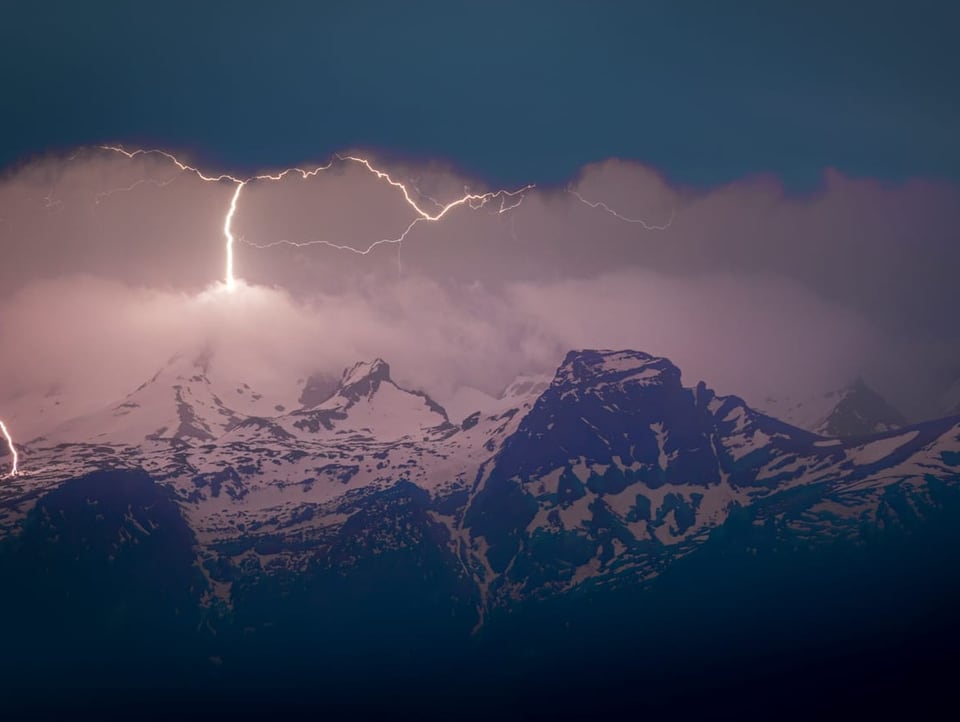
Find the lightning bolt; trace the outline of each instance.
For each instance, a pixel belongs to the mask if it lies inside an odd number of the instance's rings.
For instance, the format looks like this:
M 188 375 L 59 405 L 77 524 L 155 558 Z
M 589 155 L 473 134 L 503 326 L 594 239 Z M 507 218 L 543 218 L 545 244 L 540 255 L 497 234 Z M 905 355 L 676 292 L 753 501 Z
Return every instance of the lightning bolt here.
M 99 205 L 101 201 L 115 194 L 120 193 L 130 192 L 143 185 L 151 185 L 160 188 L 165 187 L 174 181 L 176 176 L 160 181 L 152 179 L 140 179 L 129 185 L 124 187 L 116 188 L 105 191 L 99 192 L 95 195 L 94 200 L 95 204 Z
M 652 231 L 664 231 L 670 228 L 674 219 L 675 213 L 675 209 L 671 210 L 670 217 L 666 223 L 662 225 L 655 225 L 641 219 L 633 218 L 623 215 L 612 208 L 602 201 L 591 201 L 585 198 L 577 191 L 569 187 L 567 191 L 582 203 L 593 209 L 600 209 L 622 221 L 641 225 L 645 230 Z
M 227 290 L 233 290 L 236 285 L 236 279 L 234 273 L 233 249 L 235 240 L 232 230 L 232 222 L 236 209 L 237 201 L 244 185 L 251 179 L 243 179 L 227 174 L 223 174 L 215 176 L 205 174 L 197 168 L 181 161 L 171 153 L 158 149 L 138 149 L 129 151 L 119 146 L 105 146 L 98 146 L 102 150 L 121 154 L 129 159 L 133 159 L 139 156 L 158 155 L 171 162 L 181 171 L 191 173 L 204 182 L 219 183 L 225 181 L 233 182 L 236 186 L 224 219 L 223 230 L 226 241 L 226 250 L 224 284 Z M 123 188 L 115 189 L 99 194 L 97 200 L 110 196 L 116 193 L 127 192 L 148 181 L 143 179 Z M 161 187 L 171 183 L 172 179 L 163 182 L 154 184 Z
M 357 156 L 336 154 L 327 164 L 310 169 L 295 167 L 271 174 L 267 173 L 241 178 L 229 174 L 207 175 L 197 168 L 182 161 L 169 152 L 158 149 L 138 149 L 130 151 L 120 146 L 100 146 L 101 150 L 118 153 L 130 159 L 140 156 L 157 155 L 169 161 L 181 171 L 191 173 L 204 182 L 230 182 L 236 185 L 225 214 L 222 228 L 225 241 L 225 261 L 224 284 L 228 291 L 236 286 L 234 250 L 238 240 L 233 231 L 233 221 L 244 186 L 256 182 L 277 182 L 291 175 L 299 175 L 304 181 L 329 169 L 336 163 L 351 163 L 360 165 L 377 179 L 398 190 L 415 216 L 399 235 L 374 241 L 361 249 L 324 240 L 292 241 L 282 240 L 264 244 L 242 241 L 249 245 L 260 249 L 283 245 L 300 247 L 318 245 L 366 256 L 375 248 L 384 244 L 401 244 L 417 225 L 424 222 L 438 222 L 453 210 L 462 206 L 477 210 L 496 200 L 500 201 L 498 213 L 502 214 L 520 206 L 524 195 L 535 187 L 532 183 L 514 191 L 502 190 L 480 193 L 468 193 L 443 205 L 434 199 L 427 198 L 439 208 L 432 213 L 424 209 L 416 200 L 407 185 L 395 179 L 386 172 L 374 166 L 368 159 Z M 126 192 L 150 181 L 140 180 L 126 187 L 110 190 L 97 195 L 98 201 L 115 193 Z M 164 186 L 173 180 L 169 179 L 163 182 L 153 181 L 153 185 Z
M 241 242 L 258 249 L 266 249 L 278 246 L 306 247 L 311 246 L 322 246 L 359 255 L 367 255 L 379 246 L 386 244 L 401 245 L 419 223 L 439 222 L 450 212 L 461 207 L 478 210 L 495 201 L 499 201 L 498 215 L 515 209 L 521 205 L 527 193 L 535 189 L 535 184 L 529 184 L 514 190 L 500 190 L 481 193 L 472 193 L 465 189 L 464 195 L 446 203 L 421 193 L 412 180 L 406 184 L 395 179 L 386 172 L 374 166 L 369 159 L 358 156 L 335 154 L 327 164 L 308 169 L 293 167 L 273 174 L 267 173 L 242 178 L 228 174 L 208 175 L 196 167 L 183 162 L 171 153 L 160 149 L 138 149 L 130 151 L 120 146 L 103 145 L 99 149 L 120 154 L 130 159 L 140 156 L 157 155 L 172 163 L 179 171 L 190 173 L 205 182 L 219 183 L 228 182 L 235 184 L 235 188 L 224 216 L 222 230 L 225 241 L 225 267 L 223 283 L 227 290 L 235 288 L 237 282 L 234 254 L 236 243 Z M 366 247 L 359 248 L 326 240 L 304 240 L 298 241 L 283 239 L 266 243 L 259 243 L 236 237 L 233 231 L 233 222 L 241 194 L 245 186 L 255 182 L 277 182 L 291 175 L 298 175 L 305 181 L 331 168 L 336 163 L 351 163 L 360 165 L 377 179 L 398 190 L 415 216 L 399 234 L 370 242 Z M 615 210 L 603 201 L 590 201 L 571 187 L 567 191 L 584 205 L 607 213 L 624 222 L 641 225 L 647 231 L 664 231 L 671 227 L 674 217 L 674 210 L 666 223 L 661 225 L 652 224 L 642 219 L 629 217 Z M 128 186 L 98 193 L 96 197 L 97 202 L 116 193 L 128 192 L 144 184 L 163 187 L 174 181 L 172 177 L 162 181 L 141 179 Z M 411 186 L 417 196 L 432 203 L 436 210 L 431 212 L 423 208 L 410 191 Z
M 12 467 L 7 477 L 14 477 L 18 475 L 18 467 L 19 455 L 12 438 L 6 426 L 2 420 L 0 420 L 0 431 L 5 439 L 8 447 L 12 456 Z
M 440 204 L 433 199 L 429 199 L 441 209 L 433 214 L 424 211 L 405 194 L 409 204 L 418 214 L 398 236 L 374 241 L 361 249 L 324 240 L 316 240 L 294 241 L 286 239 L 261 244 L 241 239 L 245 244 L 260 249 L 265 249 L 283 245 L 297 247 L 320 245 L 361 255 L 367 255 L 376 247 L 386 244 L 402 244 L 412 230 L 421 222 L 437 222 L 453 209 L 465 205 L 473 210 L 478 210 L 493 200 L 500 199 L 500 206 L 495 213 L 502 214 L 519 207 L 523 200 L 523 194 L 533 189 L 534 185 L 530 184 L 514 191 L 502 190 L 480 194 L 468 194 L 445 205 Z
M 398 181 L 363 157 L 335 154 L 328 163 L 308 170 L 297 167 L 289 168 L 274 174 L 261 174 L 243 178 L 228 174 L 208 175 L 196 167 L 183 162 L 170 152 L 159 149 L 136 149 L 131 151 L 117 145 L 101 145 L 98 149 L 122 155 L 131 160 L 141 156 L 157 155 L 170 162 L 181 172 L 189 173 L 205 182 L 215 183 L 230 182 L 235 186 L 225 213 L 222 228 L 225 244 L 225 266 L 223 283 L 227 290 L 233 290 L 236 286 L 234 250 L 238 240 L 233 233 L 233 223 L 242 190 L 252 182 L 279 181 L 292 174 L 298 175 L 304 180 L 317 176 L 339 162 L 359 164 L 377 179 L 386 183 L 400 192 L 415 216 L 399 235 L 374 241 L 361 249 L 324 240 L 291 241 L 286 239 L 263 244 L 238 239 L 254 248 L 265 249 L 282 245 L 298 247 L 320 245 L 365 256 L 377 247 L 386 244 L 401 244 L 418 224 L 426 222 L 439 222 L 450 212 L 460 207 L 478 210 L 495 201 L 500 201 L 496 214 L 504 214 L 518 208 L 523 202 L 527 193 L 535 189 L 535 184 L 528 184 L 515 190 L 500 190 L 481 193 L 471 193 L 465 188 L 464 195 L 445 204 L 421 192 L 413 180 L 409 181 L 417 196 L 430 202 L 437 209 L 432 213 L 421 207 L 410 192 L 408 185 Z M 601 210 L 624 222 L 638 224 L 648 231 L 665 231 L 671 226 L 675 214 L 674 210 L 664 225 L 651 224 L 644 220 L 623 215 L 602 201 L 590 201 L 571 187 L 568 192 L 588 207 Z M 152 185 L 159 188 L 167 186 L 176 179 L 176 175 L 162 180 L 142 178 L 126 186 L 97 193 L 94 198 L 95 205 L 114 194 L 130 192 L 143 185 Z M 8 477 L 18 476 L 19 455 L 6 425 L 0 420 L 0 429 L 12 456 L 12 465 Z M 53 212 L 61 210 L 63 202 L 48 195 L 43 200 L 45 209 Z M 71 161 L 79 156 L 78 150 L 67 159 Z M 512 226 L 514 238 L 517 232 Z
M 236 188 L 231 198 L 229 207 L 224 219 L 223 232 L 226 239 L 226 258 L 225 283 L 228 290 L 232 290 L 235 286 L 234 263 L 234 247 L 235 239 L 232 232 L 232 222 L 236 211 L 238 199 L 246 183 L 242 182 L 237 184 Z

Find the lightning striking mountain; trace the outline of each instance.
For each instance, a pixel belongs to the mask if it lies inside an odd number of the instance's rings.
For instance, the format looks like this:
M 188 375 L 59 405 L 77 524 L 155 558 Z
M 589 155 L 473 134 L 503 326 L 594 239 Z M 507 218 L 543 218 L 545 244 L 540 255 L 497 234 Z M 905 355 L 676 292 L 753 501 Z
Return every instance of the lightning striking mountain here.
M 12 457 L 12 465 L 8 476 L 11 477 L 18 475 L 18 467 L 19 457 L 18 452 L 11 436 L 6 426 L 2 420 L 0 420 L 0 430 L 7 444 Z
M 233 186 L 221 225 L 224 242 L 224 266 L 218 290 L 233 291 L 238 283 L 235 252 L 238 241 L 261 250 L 283 245 L 302 247 L 318 245 L 359 255 L 367 255 L 383 244 L 393 244 L 399 247 L 419 224 L 439 222 L 461 206 L 473 210 L 487 208 L 496 215 L 506 214 L 521 206 L 529 193 L 537 189 L 533 182 L 518 188 L 478 192 L 465 188 L 463 194 L 451 200 L 443 201 L 419 190 L 415 178 L 403 182 L 373 164 L 370 159 L 356 155 L 334 154 L 328 163 L 311 168 L 293 167 L 273 173 L 262 173 L 245 177 L 228 173 L 211 174 L 182 160 L 171 152 L 157 148 L 140 148 L 129 150 L 119 145 L 99 145 L 95 150 L 122 156 L 129 160 L 145 157 L 158 157 L 172 166 L 170 173 L 158 178 L 144 176 L 120 186 L 97 191 L 92 199 L 95 207 L 114 196 L 131 192 L 143 186 L 161 189 L 171 184 L 183 173 L 189 174 L 206 183 L 227 183 Z M 336 166 L 350 164 L 359 166 L 376 179 L 398 192 L 411 211 L 412 217 L 396 234 L 369 242 L 364 246 L 356 247 L 327 240 L 280 240 L 265 242 L 244 239 L 235 232 L 234 223 L 244 189 L 254 183 L 278 182 L 288 177 L 297 177 L 306 181 Z M 622 214 L 603 201 L 589 200 L 572 188 L 567 188 L 568 193 L 589 208 L 604 212 L 623 222 L 641 225 L 647 231 L 660 231 L 668 229 L 673 221 L 673 212 L 666 224 L 657 225 Z M 11 477 L 19 473 L 19 457 L 13 441 L 6 427 L 0 424 L 12 457 Z M 63 203 L 49 194 L 44 198 L 46 211 L 58 211 Z M 79 157 L 81 148 L 66 159 L 72 161 Z

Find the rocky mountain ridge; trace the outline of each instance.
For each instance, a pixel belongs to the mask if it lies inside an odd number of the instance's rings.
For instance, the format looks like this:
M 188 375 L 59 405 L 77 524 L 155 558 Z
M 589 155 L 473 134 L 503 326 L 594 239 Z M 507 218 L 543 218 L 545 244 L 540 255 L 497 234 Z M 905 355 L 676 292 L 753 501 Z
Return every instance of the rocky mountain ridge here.
M 429 543 L 452 578 L 468 590 L 474 615 L 527 598 L 544 598 L 591 586 L 634 584 L 653 578 L 673 562 L 696 551 L 738 509 L 747 508 L 786 535 L 813 541 L 855 537 L 865 524 L 890 524 L 888 494 L 900 494 L 913 514 L 932 504 L 930 483 L 956 484 L 960 455 L 960 427 L 956 418 L 930 422 L 851 441 L 823 437 L 754 411 L 739 398 L 718 396 L 704 385 L 683 387 L 679 370 L 668 360 L 633 351 L 571 351 L 548 385 L 529 381 L 507 390 L 497 408 L 471 414 L 458 426 L 426 394 L 402 389 L 391 380 L 389 366 L 380 359 L 348 368 L 327 399 L 265 418 L 228 407 L 204 373 L 171 372 L 154 377 L 119 404 L 68 425 L 22 450 L 23 475 L 0 486 L 0 533 L 15 539 L 41 500 L 71 480 L 107 470 L 139 470 L 171 494 L 194 536 L 197 568 L 203 571 L 207 604 L 242 605 L 243 589 L 275 574 L 282 577 L 317 564 L 334 564 L 338 546 L 359 533 L 365 541 L 344 559 L 356 560 Z M 385 533 L 379 525 L 396 523 L 402 508 L 404 533 Z M 241 387 L 230 392 L 242 400 L 249 391 Z

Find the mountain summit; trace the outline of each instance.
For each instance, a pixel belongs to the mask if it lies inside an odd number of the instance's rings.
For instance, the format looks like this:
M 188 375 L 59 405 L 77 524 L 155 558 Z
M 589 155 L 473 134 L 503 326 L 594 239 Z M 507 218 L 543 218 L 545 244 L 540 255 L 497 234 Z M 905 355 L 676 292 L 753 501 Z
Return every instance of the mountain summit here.
M 336 388 L 323 402 L 296 411 L 277 420 L 290 429 L 291 433 L 362 432 L 379 439 L 395 439 L 411 433 L 422 434 L 432 430 L 451 427 L 444 409 L 423 392 L 401 388 L 391 378 L 389 364 L 378 358 L 368 362 L 360 362 L 345 370 Z
M 894 430 L 906 425 L 907 421 L 900 412 L 858 378 L 856 382 L 842 391 L 839 399 L 831 411 L 816 428 L 816 432 L 826 436 L 843 437 L 857 437 Z
M 209 360 L 206 356 L 190 357 L 178 354 L 146 381 L 120 401 L 96 412 L 64 422 L 48 435 L 50 439 L 65 442 L 88 442 L 134 445 L 151 441 L 174 443 L 210 442 L 218 438 L 235 424 L 250 415 L 260 415 L 272 411 L 267 400 L 245 383 L 238 383 L 212 378 L 209 373 Z
M 847 386 L 820 394 L 812 394 L 806 397 L 773 397 L 765 399 L 760 408 L 766 413 L 789 423 L 821 435 L 842 438 L 863 436 L 893 430 L 906 425 L 907 421 L 900 412 L 864 382 L 861 377 Z

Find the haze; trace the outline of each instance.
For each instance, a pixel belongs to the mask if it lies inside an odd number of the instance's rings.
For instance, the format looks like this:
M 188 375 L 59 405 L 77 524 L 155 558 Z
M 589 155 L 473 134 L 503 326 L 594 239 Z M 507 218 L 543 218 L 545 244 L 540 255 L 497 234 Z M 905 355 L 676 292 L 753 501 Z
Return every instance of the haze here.
M 955 185 L 919 180 L 893 185 L 826 172 L 816 192 L 789 196 L 773 177 L 754 177 L 706 191 L 670 186 L 651 168 L 617 159 L 585 167 L 567 188 L 539 188 L 526 194 L 521 205 L 501 214 L 499 201 L 479 209 L 459 208 L 439 222 L 418 224 L 401 244 L 381 244 L 365 255 L 302 242 L 319 241 L 365 250 L 376 240 L 396 238 L 415 217 L 396 190 L 358 167 L 336 165 L 315 179 L 252 183 L 244 189 L 235 217 L 236 273 L 243 281 L 233 294 L 217 288 L 224 271 L 223 220 L 234 185 L 203 182 L 157 157 L 128 158 L 85 148 L 68 157 L 48 157 L 9 171 L 0 186 L 0 341 L 0 404 L 55 388 L 74 397 L 78 413 L 115 402 L 151 375 L 174 353 L 212 350 L 214 370 L 279 395 L 293 396 L 298 382 L 316 371 L 338 375 L 345 365 L 378 356 L 388 360 L 399 383 L 425 390 L 443 403 L 466 385 L 494 395 L 520 373 L 550 373 L 570 347 L 632 348 L 667 356 L 682 368 L 686 385 L 703 379 L 722 393 L 735 393 L 760 406 L 767 396 L 797 396 L 837 388 L 860 375 L 914 419 L 935 415 L 940 394 L 960 365 L 960 336 L 955 319 L 955 269 L 960 266 L 960 247 L 955 242 L 960 196 Z M 441 165 L 389 166 L 428 205 L 488 189 Z M 629 219 L 670 227 L 656 231 L 587 204 L 570 190 Z

